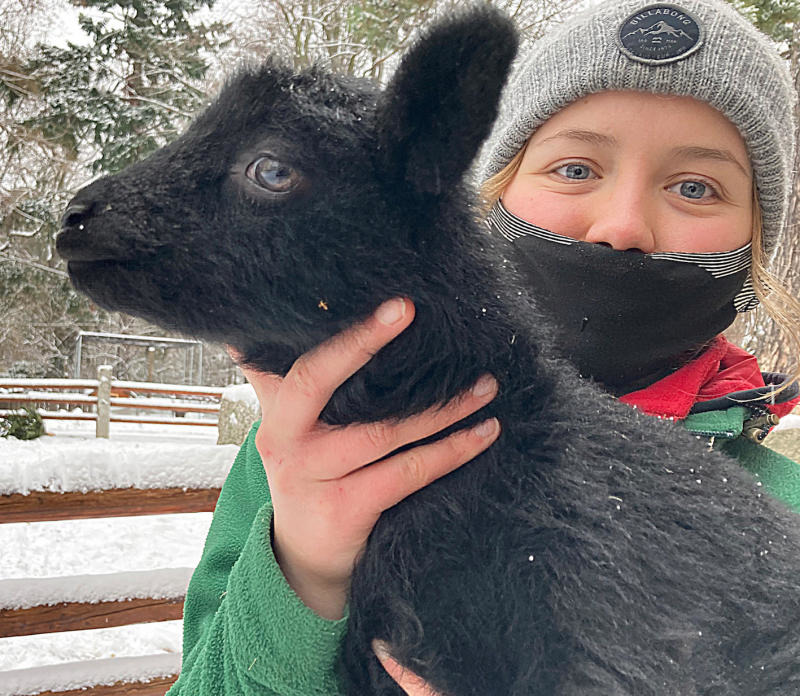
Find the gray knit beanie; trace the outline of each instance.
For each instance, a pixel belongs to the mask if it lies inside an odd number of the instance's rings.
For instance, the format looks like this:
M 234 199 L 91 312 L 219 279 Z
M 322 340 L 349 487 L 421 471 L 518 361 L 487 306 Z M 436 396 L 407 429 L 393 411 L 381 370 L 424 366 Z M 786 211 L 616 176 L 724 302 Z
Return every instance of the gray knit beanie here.
M 483 179 L 497 173 L 509 162 L 541 124 L 570 103 L 589 94 L 606 90 L 634 90 L 695 97 L 715 107 L 738 128 L 746 145 L 754 172 L 763 219 L 763 244 L 768 257 L 773 254 L 784 226 L 793 177 L 794 147 L 794 91 L 787 66 L 772 43 L 724 0 L 680 0 L 678 4 L 650 3 L 645 0 L 607 0 L 561 25 L 535 43 L 530 51 L 519 58 L 505 91 L 498 120 L 483 154 Z

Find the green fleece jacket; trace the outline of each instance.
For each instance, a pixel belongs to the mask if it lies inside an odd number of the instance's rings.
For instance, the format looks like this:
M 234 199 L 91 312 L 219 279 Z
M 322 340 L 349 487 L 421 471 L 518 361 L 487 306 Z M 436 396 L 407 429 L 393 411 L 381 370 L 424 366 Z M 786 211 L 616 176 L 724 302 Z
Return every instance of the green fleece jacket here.
M 346 628 L 346 617 L 336 621 L 322 619 L 304 605 L 287 583 L 272 552 L 271 539 L 272 506 L 264 467 L 255 445 L 256 424 L 250 432 L 235 460 L 221 491 L 201 558 L 188 587 L 184 610 L 183 662 L 180 677 L 167 694 L 171 696 L 332 696 L 342 693 L 336 674 L 339 647 Z
M 338 655 L 348 618 L 335 621 L 322 619 L 304 605 L 285 580 L 272 552 L 270 536 L 272 509 L 265 472 L 254 442 L 255 425 L 237 456 L 220 495 L 201 559 L 194 573 L 187 592 L 184 613 L 183 665 L 180 677 L 167 694 L 171 696 L 335 696 L 344 692 L 337 676 Z M 759 479 L 766 490 L 800 512 L 800 465 L 739 435 L 749 414 L 743 406 L 728 409 L 689 416 L 684 422 L 687 429 L 738 460 Z

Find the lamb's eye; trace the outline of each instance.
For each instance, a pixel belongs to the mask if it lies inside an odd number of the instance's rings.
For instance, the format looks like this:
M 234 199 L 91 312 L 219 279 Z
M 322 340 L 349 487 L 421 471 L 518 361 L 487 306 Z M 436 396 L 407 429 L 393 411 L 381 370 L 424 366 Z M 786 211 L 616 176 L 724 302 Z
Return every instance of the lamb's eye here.
M 261 156 L 247 167 L 246 173 L 248 177 L 261 187 L 271 192 L 278 193 L 286 193 L 292 190 L 300 180 L 300 176 L 297 171 L 288 165 L 267 156 Z

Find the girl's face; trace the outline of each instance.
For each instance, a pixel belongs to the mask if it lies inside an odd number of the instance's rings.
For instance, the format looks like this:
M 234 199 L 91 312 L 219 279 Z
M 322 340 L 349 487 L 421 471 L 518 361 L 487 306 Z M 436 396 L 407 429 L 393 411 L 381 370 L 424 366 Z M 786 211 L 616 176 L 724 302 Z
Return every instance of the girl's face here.
M 571 104 L 545 122 L 530 139 L 518 171 L 501 196 L 504 206 L 518 217 L 553 232 L 579 240 L 605 244 L 617 250 L 639 250 L 643 252 L 703 252 L 730 251 L 744 246 L 752 238 L 752 174 L 745 145 L 736 127 L 713 107 L 689 97 L 664 96 L 640 92 L 609 91 L 590 95 Z

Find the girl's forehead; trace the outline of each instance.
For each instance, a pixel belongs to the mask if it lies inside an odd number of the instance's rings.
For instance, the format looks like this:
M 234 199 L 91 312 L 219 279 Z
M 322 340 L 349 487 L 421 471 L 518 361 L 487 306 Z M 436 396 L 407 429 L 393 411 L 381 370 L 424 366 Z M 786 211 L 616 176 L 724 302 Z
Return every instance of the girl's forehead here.
M 591 94 L 570 104 L 549 118 L 532 136 L 531 143 L 538 145 L 572 141 L 582 141 L 596 145 L 621 146 L 633 143 L 642 144 L 651 150 L 660 152 L 692 147 L 715 149 L 730 152 L 744 169 L 750 170 L 750 164 L 744 140 L 735 125 L 721 113 L 705 102 L 686 96 L 664 95 L 635 91 L 608 91 Z

